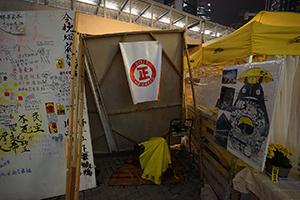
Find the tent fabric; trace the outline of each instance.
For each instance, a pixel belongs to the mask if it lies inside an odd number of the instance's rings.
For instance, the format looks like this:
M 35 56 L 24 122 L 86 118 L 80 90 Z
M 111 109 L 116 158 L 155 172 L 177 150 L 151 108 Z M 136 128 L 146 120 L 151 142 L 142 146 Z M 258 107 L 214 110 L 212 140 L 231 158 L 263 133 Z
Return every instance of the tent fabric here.
M 203 44 L 202 48 L 191 56 L 190 55 L 191 67 L 194 68 L 212 63 L 216 63 L 234 60 L 253 55 L 300 55 L 300 41 L 296 43 L 296 38 L 300 36 L 300 14 L 287 12 L 273 12 L 261 11 L 250 21 L 242 27 L 229 35 Z M 185 61 L 185 66 L 187 69 L 187 62 Z
M 268 56 L 267 60 L 285 59 L 285 65 L 283 70 L 281 82 L 279 88 L 279 93 L 277 97 L 277 101 L 275 105 L 275 111 L 272 124 L 269 132 L 271 133 L 270 142 L 275 143 L 279 143 L 285 146 L 289 147 L 294 154 L 291 158 L 291 162 L 293 166 L 293 170 L 297 168 L 298 160 L 300 152 L 300 127 L 299 123 L 300 119 L 300 102 L 299 104 L 300 92 L 299 88 L 300 82 L 300 67 L 299 56 Z
M 151 140 L 138 144 L 144 146 L 144 151 L 139 157 L 139 159 L 141 167 L 144 171 L 141 178 L 153 181 L 156 184 L 161 184 L 162 177 L 162 173 L 166 171 L 171 165 L 172 164 L 170 151 L 167 143 L 165 139 L 161 137 L 153 137 L 149 139 Z

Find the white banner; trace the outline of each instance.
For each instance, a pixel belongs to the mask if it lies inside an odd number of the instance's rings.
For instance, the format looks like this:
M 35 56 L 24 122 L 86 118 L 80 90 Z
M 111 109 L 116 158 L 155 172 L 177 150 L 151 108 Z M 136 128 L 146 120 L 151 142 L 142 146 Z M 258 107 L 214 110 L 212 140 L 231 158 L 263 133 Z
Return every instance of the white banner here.
M 71 71 L 71 64 L 74 28 L 74 11 L 56 10 L 46 11 L 6 12 L 0 12 L 0 28 L 3 23 L 3 19 L 13 25 L 23 23 L 25 28 L 25 34 L 16 34 L 0 29 L 0 182 L 0 199 L 18 200 L 23 199 L 37 200 L 65 194 L 66 178 L 66 165 L 67 157 L 66 152 L 69 121 L 69 106 Z M 96 187 L 95 167 L 94 163 L 87 110 L 84 104 L 80 187 L 80 191 Z M 22 29 L 12 28 L 15 32 Z
M 160 88 L 161 68 L 162 50 L 162 46 L 160 41 L 144 41 L 142 42 L 135 42 L 119 43 L 122 54 L 124 64 L 129 86 L 131 91 L 132 99 L 134 104 L 149 101 L 160 100 Z

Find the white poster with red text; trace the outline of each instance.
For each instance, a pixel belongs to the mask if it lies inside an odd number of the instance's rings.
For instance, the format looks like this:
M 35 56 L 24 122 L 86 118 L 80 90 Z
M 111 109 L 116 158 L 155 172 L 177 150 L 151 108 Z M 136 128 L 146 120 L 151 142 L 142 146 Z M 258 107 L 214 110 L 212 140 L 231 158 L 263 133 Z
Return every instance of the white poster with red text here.
M 119 43 L 122 55 L 126 73 L 128 82 L 130 88 L 132 99 L 134 104 L 140 103 L 148 101 L 154 101 L 160 99 L 160 88 L 161 70 L 162 50 L 162 46 L 160 41 L 144 41 L 140 42 L 133 42 Z

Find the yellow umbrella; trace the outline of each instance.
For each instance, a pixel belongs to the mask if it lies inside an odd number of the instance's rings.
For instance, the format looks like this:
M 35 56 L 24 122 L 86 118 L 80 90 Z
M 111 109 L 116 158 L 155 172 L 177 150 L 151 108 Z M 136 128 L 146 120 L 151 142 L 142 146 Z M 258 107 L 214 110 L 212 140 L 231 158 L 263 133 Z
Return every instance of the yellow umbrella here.
M 245 78 L 247 78 L 247 82 L 251 84 L 263 83 L 267 83 L 268 82 L 273 81 L 273 77 L 272 76 L 269 72 L 264 69 L 260 68 L 253 68 L 244 72 L 240 75 L 238 79 L 240 82 L 244 82 L 245 80 Z

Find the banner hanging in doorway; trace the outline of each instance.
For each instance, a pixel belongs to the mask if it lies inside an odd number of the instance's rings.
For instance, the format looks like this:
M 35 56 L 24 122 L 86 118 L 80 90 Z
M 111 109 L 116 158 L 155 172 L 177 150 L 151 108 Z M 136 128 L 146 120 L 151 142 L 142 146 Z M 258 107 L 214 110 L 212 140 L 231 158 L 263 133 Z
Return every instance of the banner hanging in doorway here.
M 122 55 L 126 73 L 128 82 L 130 88 L 132 99 L 134 104 L 150 101 L 159 100 L 160 98 L 160 90 L 161 68 L 162 50 L 162 46 L 160 41 L 144 41 L 142 42 L 135 42 L 119 43 Z

